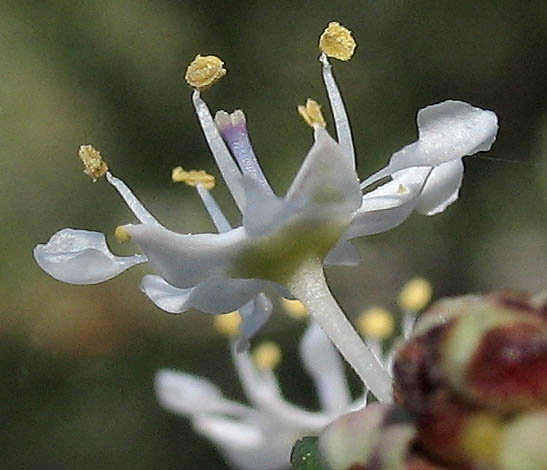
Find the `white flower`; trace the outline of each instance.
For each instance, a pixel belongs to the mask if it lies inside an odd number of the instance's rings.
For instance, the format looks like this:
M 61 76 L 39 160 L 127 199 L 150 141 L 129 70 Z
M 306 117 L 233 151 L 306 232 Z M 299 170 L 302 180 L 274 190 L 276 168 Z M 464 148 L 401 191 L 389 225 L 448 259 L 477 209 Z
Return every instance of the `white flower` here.
M 301 340 L 300 351 L 304 367 L 315 383 L 322 411 L 311 412 L 291 404 L 282 397 L 276 377 L 270 367 L 257 368 L 248 352 L 236 353 L 232 346 L 232 358 L 249 405 L 238 403 L 224 397 L 219 389 L 206 379 L 194 375 L 162 369 L 156 376 L 155 387 L 158 398 L 163 407 L 176 414 L 190 418 L 195 430 L 212 441 L 221 451 L 235 468 L 243 470 L 278 470 L 290 468 L 289 457 L 294 442 L 301 436 L 318 433 L 335 418 L 344 413 L 366 405 L 366 395 L 351 403 L 341 359 L 330 341 L 317 325 L 311 322 Z

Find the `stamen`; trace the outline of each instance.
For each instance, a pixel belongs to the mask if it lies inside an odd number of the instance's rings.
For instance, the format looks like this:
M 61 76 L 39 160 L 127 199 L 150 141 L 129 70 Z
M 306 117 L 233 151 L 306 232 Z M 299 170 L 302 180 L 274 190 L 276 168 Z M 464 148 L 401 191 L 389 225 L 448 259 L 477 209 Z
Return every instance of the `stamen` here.
M 313 128 L 317 127 L 326 128 L 326 122 L 322 114 L 321 110 L 321 106 L 315 101 L 311 99 L 307 99 L 305 106 L 301 105 L 297 107 L 298 112 L 300 115 L 309 126 Z
M 221 59 L 213 55 L 207 56 L 202 56 L 198 54 L 187 68 L 185 76 L 186 82 L 192 87 L 198 90 L 205 90 L 221 79 L 227 72 L 225 68 L 223 67 L 224 63 Z
M 114 235 L 118 242 L 123 243 L 129 241 L 131 238 L 130 234 L 129 234 L 124 226 L 117 226 L 114 232 Z
M 356 45 L 355 41 L 350 30 L 341 25 L 337 22 L 330 22 L 328 26 L 321 35 L 319 42 L 319 46 L 322 52 L 331 57 L 344 61 L 348 61 L 353 55 Z
M 355 154 L 349 120 L 341 94 L 332 72 L 332 67 L 325 53 L 321 53 L 320 59 L 322 66 L 322 74 L 324 83 L 327 93 L 335 123 L 338 141 L 344 152 L 352 162 L 355 168 Z
M 200 123 L 206 139 L 220 171 L 240 211 L 243 212 L 245 205 L 245 197 L 241 182 L 241 173 L 237 165 L 234 161 L 216 125 L 206 104 L 202 99 L 198 90 L 195 90 L 192 97 L 197 116 Z
M 407 194 L 409 191 L 408 187 L 403 184 L 399 184 L 399 186 L 397 192 L 399 194 Z
M 237 311 L 229 313 L 220 315 L 215 315 L 213 322 L 215 330 L 221 334 L 228 337 L 236 337 L 239 333 L 239 327 L 241 323 L 241 317 Z
M 405 283 L 401 290 L 398 299 L 398 304 L 403 311 L 419 312 L 431 301 L 432 295 L 432 287 L 430 282 L 423 278 L 415 278 Z
M 134 215 L 141 223 L 153 225 L 160 227 L 163 227 L 159 223 L 146 209 L 124 182 L 107 171 L 106 176 L 107 181 L 116 189 Z
M 301 319 L 306 318 L 308 314 L 306 308 L 302 302 L 296 299 L 292 300 L 291 299 L 281 298 L 280 302 L 284 310 L 292 317 L 296 319 Z
M 200 183 L 205 189 L 210 190 L 214 188 L 215 184 L 215 177 L 209 174 L 203 170 L 194 170 L 186 171 L 180 166 L 173 169 L 171 173 L 171 178 L 173 182 L 177 183 L 182 182 L 190 186 L 195 187 Z
M 358 317 L 357 321 L 358 329 L 363 336 L 381 340 L 388 338 L 393 332 L 395 325 L 393 318 L 390 312 L 380 307 L 373 307 L 366 310 Z
M 206 188 L 201 184 L 197 184 L 196 189 L 212 220 L 217 229 L 220 233 L 228 231 L 232 228 L 228 220 L 224 215 L 217 202 Z
M 100 177 L 104 175 L 108 171 L 108 167 L 102 158 L 99 151 L 95 149 L 92 145 L 81 145 L 78 152 L 79 157 L 82 162 L 84 166 L 84 173 L 93 179 L 94 182 Z
M 258 162 L 250 141 L 247 129 L 245 116 L 242 110 L 237 110 L 230 114 L 221 110 L 216 113 L 215 118 L 215 122 L 225 142 L 226 143 L 244 175 L 248 175 L 257 181 L 271 193 L 273 193 L 269 184 Z
M 280 347 L 276 343 L 268 341 L 270 342 L 264 342 L 257 347 L 253 353 L 253 360 L 256 367 L 260 370 L 271 370 L 278 366 L 281 361 L 282 355 Z

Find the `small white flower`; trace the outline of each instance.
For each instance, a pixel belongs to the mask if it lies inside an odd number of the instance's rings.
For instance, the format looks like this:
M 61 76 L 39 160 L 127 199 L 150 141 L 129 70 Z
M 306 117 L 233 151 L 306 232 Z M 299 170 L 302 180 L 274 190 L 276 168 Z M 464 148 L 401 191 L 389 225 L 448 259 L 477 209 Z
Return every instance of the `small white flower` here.
M 277 380 L 269 364 L 261 364 L 262 368 L 257 367 L 248 352 L 236 353 L 232 346 L 232 358 L 249 405 L 238 403 L 224 397 L 219 389 L 206 379 L 194 375 L 162 369 L 157 375 L 155 383 L 156 393 L 162 406 L 173 413 L 190 418 L 195 430 L 212 441 L 221 451 L 235 468 L 243 470 L 279 470 L 289 468 L 290 453 L 295 441 L 301 436 L 318 433 L 335 418 L 344 413 L 366 405 L 366 395 L 351 403 L 341 359 L 331 342 L 317 325 L 311 322 L 301 340 L 300 351 L 304 367 L 314 381 L 318 394 L 321 410 L 313 412 L 298 407 L 288 402 L 282 397 Z

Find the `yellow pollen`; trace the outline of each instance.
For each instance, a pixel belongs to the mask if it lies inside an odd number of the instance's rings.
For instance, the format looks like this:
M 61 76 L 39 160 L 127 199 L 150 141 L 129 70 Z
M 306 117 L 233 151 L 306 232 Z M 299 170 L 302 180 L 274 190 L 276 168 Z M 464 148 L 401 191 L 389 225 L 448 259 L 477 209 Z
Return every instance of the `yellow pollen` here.
M 409 192 L 409 191 L 408 187 L 403 184 L 400 184 L 397 191 L 398 194 L 405 194 Z
M 431 300 L 432 294 L 432 287 L 429 281 L 423 278 L 414 278 L 407 282 L 401 289 L 398 299 L 398 304 L 403 311 L 418 312 L 422 310 Z
M 319 42 L 319 47 L 328 57 L 332 57 L 344 61 L 348 61 L 353 55 L 357 44 L 354 39 L 350 30 L 341 25 L 337 22 L 330 22 L 328 26 L 321 35 Z
M 300 104 L 297 108 L 299 114 L 310 127 L 316 127 L 316 126 L 324 128 L 326 127 L 326 122 L 322 114 L 321 110 L 321 106 L 315 101 L 311 99 L 307 99 L 305 106 Z
M 241 319 L 240 314 L 236 311 L 230 313 L 219 315 L 214 316 L 214 328 L 221 334 L 225 336 L 232 337 L 237 336 L 239 332 L 239 327 L 241 323 Z
M 222 78 L 227 72 L 223 66 L 224 62 L 216 56 L 202 56 L 198 54 L 190 64 L 186 70 L 185 79 L 188 84 L 192 87 L 199 90 L 205 90 Z
M 203 170 L 194 170 L 186 171 L 180 166 L 173 169 L 171 173 L 171 177 L 172 181 L 176 183 L 181 182 L 185 183 L 190 186 L 194 186 L 194 187 L 198 184 L 202 184 L 205 189 L 210 190 L 214 188 L 215 184 L 215 177 L 209 174 Z
M 122 243 L 125 242 L 129 241 L 131 238 L 130 234 L 129 234 L 124 226 L 119 226 L 114 230 L 114 235 L 118 242 Z
M 308 313 L 306 308 L 302 302 L 296 299 L 292 300 L 291 299 L 281 298 L 281 304 L 284 310 L 292 317 L 296 319 L 302 319 L 307 317 Z
M 462 438 L 463 448 L 471 461 L 476 462 L 481 466 L 486 465 L 489 467 L 497 462 L 503 430 L 503 424 L 495 418 L 486 414 L 478 414 L 472 418 L 466 423 Z
M 386 339 L 392 334 L 395 327 L 395 323 L 390 312 L 383 308 L 379 307 L 371 307 L 363 312 L 357 319 L 357 325 L 360 332 L 363 336 L 378 339 Z
M 262 343 L 257 347 L 253 353 L 253 360 L 256 367 L 260 370 L 271 370 L 278 366 L 281 361 L 282 355 L 280 347 L 274 342 L 268 341 Z
M 95 149 L 92 145 L 83 145 L 79 147 L 78 155 L 84 166 L 84 173 L 93 179 L 94 182 L 108 171 L 108 167 L 102 158 L 99 151 Z

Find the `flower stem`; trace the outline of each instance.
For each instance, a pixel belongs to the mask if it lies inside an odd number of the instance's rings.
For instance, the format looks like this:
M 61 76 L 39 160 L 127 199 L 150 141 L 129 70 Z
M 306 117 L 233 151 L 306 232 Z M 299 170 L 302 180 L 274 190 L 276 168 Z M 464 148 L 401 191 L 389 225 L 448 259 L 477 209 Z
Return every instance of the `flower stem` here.
M 288 286 L 293 294 L 306 306 L 311 317 L 318 323 L 346 360 L 356 372 L 364 383 L 380 402 L 388 402 L 392 400 L 392 385 L 390 376 L 357 333 L 332 295 L 327 284 L 324 274 L 322 264 L 319 259 L 308 259 L 293 276 Z

